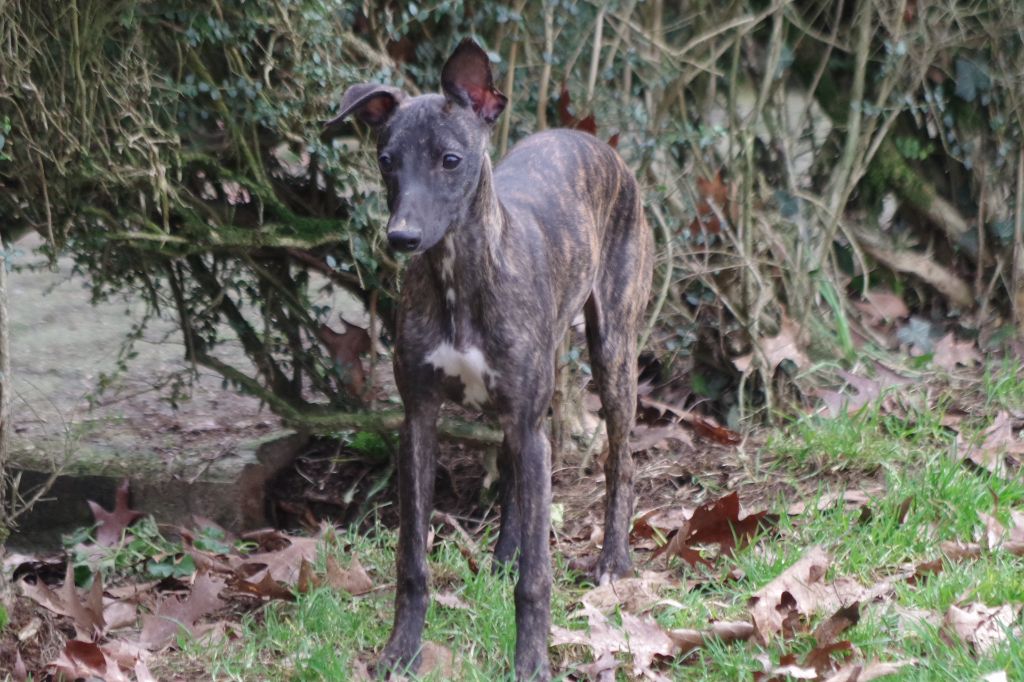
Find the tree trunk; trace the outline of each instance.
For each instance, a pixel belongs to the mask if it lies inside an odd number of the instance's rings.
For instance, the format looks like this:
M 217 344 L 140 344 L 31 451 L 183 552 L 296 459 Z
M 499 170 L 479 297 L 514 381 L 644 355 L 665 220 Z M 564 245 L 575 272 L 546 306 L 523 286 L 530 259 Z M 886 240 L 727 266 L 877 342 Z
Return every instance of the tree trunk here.
M 8 473 L 9 441 L 10 424 L 9 419 L 9 409 L 11 388 L 10 383 L 9 329 L 7 303 L 7 255 L 2 241 L 0 241 L 0 558 L 3 554 L 3 548 L 10 531 L 8 525 L 8 514 L 12 500 L 9 488 L 10 480 Z
M 1016 187 L 1016 197 L 1012 270 L 1012 307 L 1018 342 L 1024 341 L 1024 149 L 1018 155 Z

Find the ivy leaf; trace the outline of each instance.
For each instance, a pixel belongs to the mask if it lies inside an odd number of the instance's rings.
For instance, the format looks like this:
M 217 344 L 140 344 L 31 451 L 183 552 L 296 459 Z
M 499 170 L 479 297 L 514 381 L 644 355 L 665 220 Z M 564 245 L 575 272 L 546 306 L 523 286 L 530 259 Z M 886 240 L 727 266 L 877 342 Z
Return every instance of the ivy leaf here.
M 908 324 L 898 330 L 897 337 L 901 342 L 906 344 L 912 348 L 912 355 L 920 355 L 932 352 L 934 345 L 933 333 L 934 333 L 933 325 L 929 321 L 913 315 L 908 322 Z
M 956 62 L 956 83 L 955 94 L 966 101 L 973 102 L 979 94 L 989 91 L 991 87 L 991 80 L 983 68 L 973 61 L 965 58 L 958 58 Z

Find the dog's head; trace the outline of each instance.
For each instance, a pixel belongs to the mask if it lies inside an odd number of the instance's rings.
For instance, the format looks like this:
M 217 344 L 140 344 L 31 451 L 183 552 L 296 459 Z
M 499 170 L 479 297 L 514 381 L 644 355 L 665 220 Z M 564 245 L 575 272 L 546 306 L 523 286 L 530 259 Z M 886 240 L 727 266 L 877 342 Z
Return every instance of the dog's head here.
M 437 244 L 451 226 L 462 222 L 479 184 L 493 125 L 507 104 L 507 98 L 494 87 L 488 55 L 473 40 L 464 39 L 442 67 L 442 95 L 423 95 L 410 98 L 397 88 L 378 84 L 352 85 L 343 96 L 340 112 L 328 127 L 353 114 L 375 130 L 378 143 L 378 163 L 386 187 L 390 217 L 387 228 L 388 242 L 393 249 L 406 252 L 422 252 Z

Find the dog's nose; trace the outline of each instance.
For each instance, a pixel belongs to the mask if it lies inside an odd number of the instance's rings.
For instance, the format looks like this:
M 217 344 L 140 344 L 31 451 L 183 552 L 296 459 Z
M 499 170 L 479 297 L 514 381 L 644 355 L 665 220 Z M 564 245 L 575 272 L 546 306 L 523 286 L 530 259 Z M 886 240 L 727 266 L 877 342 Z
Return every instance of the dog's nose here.
M 414 251 L 421 244 L 422 238 L 421 232 L 417 230 L 402 230 L 398 231 L 392 231 L 387 234 L 388 241 L 392 249 L 397 251 L 408 252 Z

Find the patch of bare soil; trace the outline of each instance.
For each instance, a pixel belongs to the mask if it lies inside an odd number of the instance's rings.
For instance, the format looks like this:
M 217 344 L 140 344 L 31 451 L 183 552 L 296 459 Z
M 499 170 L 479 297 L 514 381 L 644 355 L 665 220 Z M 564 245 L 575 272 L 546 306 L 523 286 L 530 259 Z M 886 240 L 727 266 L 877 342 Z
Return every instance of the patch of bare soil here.
M 738 494 L 743 510 L 772 508 L 779 500 L 811 500 L 825 483 L 834 489 L 848 488 L 873 489 L 879 485 L 874 473 L 839 471 L 800 477 L 774 466 L 757 467 L 752 456 L 762 445 L 755 436 L 739 446 L 725 445 L 679 430 L 675 436 L 635 455 L 636 516 L 658 510 L 691 511 L 699 505 L 728 493 Z M 279 528 L 313 530 L 325 521 L 343 527 L 355 525 L 362 532 L 373 532 L 376 525 L 394 529 L 398 524 L 397 483 L 393 460 L 386 456 L 371 457 L 328 439 L 318 439 L 270 484 L 271 516 Z M 488 477 L 487 452 L 451 443 L 440 443 L 434 502 L 436 514 L 457 518 L 471 535 L 479 535 L 487 525 L 498 524 L 497 485 Z M 559 549 L 572 558 L 595 551 L 596 535 L 602 526 L 605 483 L 600 460 L 583 470 L 578 453 L 570 453 L 553 476 L 553 499 L 556 506 L 556 536 L 560 537 Z
M 0 631 L 0 671 L 15 671 L 19 669 L 19 660 L 21 669 L 28 671 L 44 669 L 47 663 L 55 659 L 63 649 L 67 640 L 74 637 L 74 629 L 67 620 L 41 607 L 35 602 L 25 597 L 15 596 L 9 615 L 10 621 L 7 627 Z
M 278 527 L 284 529 L 309 529 L 318 527 L 323 520 L 341 526 L 357 526 L 362 532 L 371 532 L 376 524 L 395 529 L 398 525 L 397 478 L 393 461 L 387 456 L 374 457 L 345 447 L 333 439 L 317 439 L 296 460 L 271 483 L 268 496 L 272 504 L 271 514 Z M 441 443 L 436 477 L 434 507 L 438 511 L 477 525 L 496 520 L 495 489 L 483 486 L 487 475 L 484 463 L 486 453 L 467 449 L 458 444 Z

